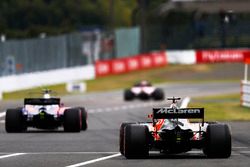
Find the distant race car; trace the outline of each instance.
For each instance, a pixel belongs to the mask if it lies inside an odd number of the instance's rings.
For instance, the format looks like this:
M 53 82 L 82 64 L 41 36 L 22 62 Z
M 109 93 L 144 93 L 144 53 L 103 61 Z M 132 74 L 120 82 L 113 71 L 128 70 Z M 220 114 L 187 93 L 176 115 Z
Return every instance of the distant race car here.
M 226 158 L 230 157 L 232 148 L 231 143 L 231 133 L 229 125 L 215 122 L 204 122 L 204 108 L 177 108 L 177 101 L 181 98 L 167 98 L 173 102 L 169 107 L 153 108 L 153 114 L 149 116 L 152 117 L 152 122 L 122 123 L 120 129 L 120 153 L 129 159 L 132 158 L 146 158 L 149 154 L 149 150 L 152 150 L 167 154 L 175 154 L 187 152 L 194 148 L 197 149 L 202 149 L 204 154 L 208 157 L 219 158 Z M 187 118 L 197 118 L 202 119 L 202 122 L 191 123 Z
M 5 122 L 5 128 L 7 132 L 21 132 L 26 131 L 28 127 L 32 127 L 40 129 L 50 129 L 48 130 L 56 129 L 61 126 L 63 126 L 65 132 L 80 132 L 80 130 L 87 130 L 87 113 L 84 107 L 64 107 L 60 102 L 60 98 L 51 97 L 51 90 L 45 90 L 42 92 L 43 96 L 42 98 L 24 98 L 24 106 L 19 108 L 11 109 L 7 109 L 6 113 Z
M 155 100 L 163 100 L 164 98 L 164 91 L 162 89 L 154 87 L 150 82 L 146 81 L 140 81 L 140 82 L 135 84 L 132 88 L 128 89 L 127 88 L 124 92 L 124 100 L 128 101 L 136 98 L 143 99 L 149 99 L 151 98 Z

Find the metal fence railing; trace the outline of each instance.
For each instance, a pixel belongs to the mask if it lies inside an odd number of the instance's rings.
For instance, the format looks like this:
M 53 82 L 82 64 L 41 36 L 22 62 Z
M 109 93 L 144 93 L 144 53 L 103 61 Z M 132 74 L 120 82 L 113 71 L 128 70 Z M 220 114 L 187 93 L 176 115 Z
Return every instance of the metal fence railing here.
M 141 50 L 141 32 L 138 27 L 118 29 L 113 32 L 109 31 L 92 30 L 90 31 L 78 32 L 52 37 L 34 39 L 16 40 L 8 40 L 4 42 L 0 42 L 0 76 L 25 73 L 77 66 L 89 64 L 93 64 L 97 60 L 105 60 L 113 58 L 131 56 L 143 52 L 148 52 L 153 50 L 168 49 L 179 49 L 220 48 L 245 48 L 250 46 L 250 22 L 239 22 L 234 25 L 224 25 L 224 28 L 219 24 L 214 24 L 208 23 L 200 29 L 197 30 L 193 25 L 171 25 L 167 26 L 157 25 L 148 25 L 145 30 L 144 41 L 145 43 L 144 50 Z
M 43 71 L 53 69 L 69 67 L 82 65 L 89 64 L 93 63 L 98 57 L 98 48 L 100 44 L 96 38 L 98 37 L 98 33 L 97 35 L 92 32 L 87 32 L 83 33 L 74 33 L 53 37 L 49 37 L 41 39 L 10 40 L 4 42 L 0 42 L 0 76 L 15 74 L 26 73 L 38 71 Z
M 2 75 L 7 75 L 15 73 L 24 73 L 36 71 L 47 70 L 55 68 L 66 67 L 66 59 L 67 54 L 66 38 L 64 35 L 59 37 L 53 37 L 42 39 L 38 39 L 16 40 L 11 40 L 4 42 L 0 43 L 0 51 L 1 67 Z

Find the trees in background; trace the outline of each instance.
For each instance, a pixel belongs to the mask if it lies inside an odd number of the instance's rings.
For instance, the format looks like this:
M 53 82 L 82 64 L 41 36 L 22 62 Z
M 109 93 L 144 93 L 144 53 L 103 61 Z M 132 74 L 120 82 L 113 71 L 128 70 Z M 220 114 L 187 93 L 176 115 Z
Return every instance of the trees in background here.
M 0 34 L 5 34 L 9 38 L 18 38 L 37 37 L 41 33 L 45 33 L 49 35 L 55 35 L 73 31 L 78 31 L 87 27 L 91 26 L 106 27 L 110 26 L 110 18 L 111 20 L 110 10 L 112 10 L 112 17 L 113 21 L 112 26 L 116 27 L 123 26 L 131 26 L 131 14 L 136 5 L 136 0 L 17 0 L 0 0 Z

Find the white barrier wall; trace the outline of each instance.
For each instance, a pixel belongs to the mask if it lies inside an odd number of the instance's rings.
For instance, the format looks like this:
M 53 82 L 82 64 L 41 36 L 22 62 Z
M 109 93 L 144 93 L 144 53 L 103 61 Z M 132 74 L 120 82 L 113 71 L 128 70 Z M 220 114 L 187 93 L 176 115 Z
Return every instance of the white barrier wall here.
M 89 65 L 87 66 L 82 66 L 69 68 L 39 72 L 29 73 L 25 74 L 17 75 L 2 77 L 0 79 L 0 100 L 2 97 L 2 93 L 4 92 L 8 92 L 31 88 L 46 85 L 50 85 L 64 83 L 72 81 L 94 79 L 95 77 L 95 70 L 94 65 Z
M 196 64 L 196 51 L 194 50 L 184 50 L 182 51 L 167 51 L 166 54 L 166 58 L 168 63 L 171 64 Z

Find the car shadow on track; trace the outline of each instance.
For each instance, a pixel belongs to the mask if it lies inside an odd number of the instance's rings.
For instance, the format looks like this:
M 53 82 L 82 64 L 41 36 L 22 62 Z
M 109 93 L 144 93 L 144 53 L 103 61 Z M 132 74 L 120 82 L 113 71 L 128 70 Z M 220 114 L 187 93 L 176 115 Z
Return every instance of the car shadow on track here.
M 43 130 L 45 129 L 28 129 L 27 131 L 21 132 L 19 133 L 81 133 L 79 132 L 66 132 L 62 129 L 55 129 L 49 130 L 51 129 L 45 130 L 47 129 Z
M 150 155 L 150 156 L 146 158 L 148 159 L 207 159 L 207 157 L 203 154 L 194 154 L 196 155 L 185 154 L 171 155 L 161 154 L 157 154 L 159 155 L 153 154 L 155 155 Z
M 143 160 L 152 159 L 150 160 L 157 159 L 208 159 L 208 157 L 201 153 L 192 154 L 188 153 L 178 154 L 171 154 L 153 153 L 155 154 L 151 154 L 146 158 L 135 158 L 134 160 L 139 159 Z M 124 156 L 123 158 L 127 160 Z M 132 160 L 134 159 L 130 159 Z

